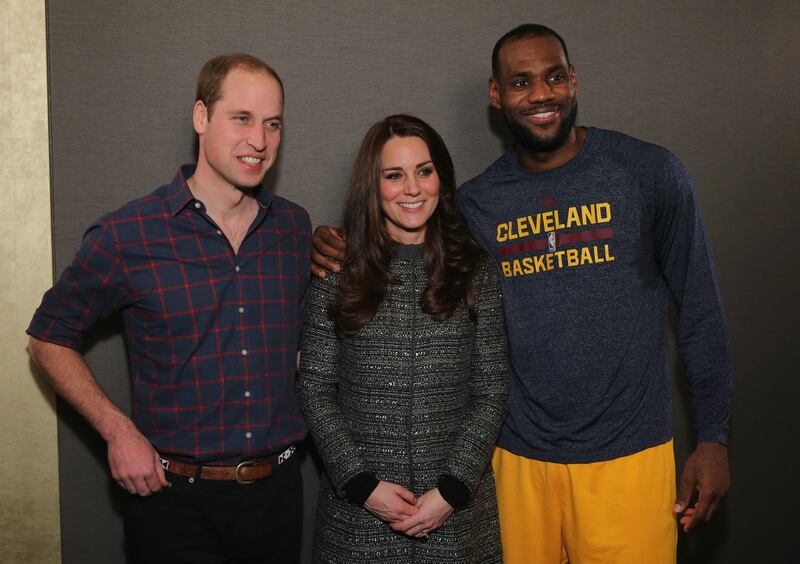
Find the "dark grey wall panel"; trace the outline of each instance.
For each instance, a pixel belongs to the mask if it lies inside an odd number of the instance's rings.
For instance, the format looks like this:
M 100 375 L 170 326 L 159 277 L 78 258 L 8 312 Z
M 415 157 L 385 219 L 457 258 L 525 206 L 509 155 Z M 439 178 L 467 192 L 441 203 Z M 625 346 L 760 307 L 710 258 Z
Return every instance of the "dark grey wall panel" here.
M 517 0 L 497 4 L 473 1 L 372 3 L 349 0 L 333 3 L 240 1 L 105 2 L 97 0 L 62 0 L 48 2 L 53 152 L 55 260 L 59 273 L 71 258 L 86 226 L 99 215 L 168 181 L 179 163 L 193 160 L 191 117 L 195 77 L 202 63 L 215 54 L 235 50 L 251 51 L 276 67 L 287 85 L 286 126 L 282 153 L 270 181 L 277 192 L 306 206 L 316 223 L 337 223 L 353 155 L 368 125 L 387 114 L 406 110 L 431 122 L 449 143 L 461 181 L 478 173 L 498 155 L 505 143 L 493 125 L 486 98 L 490 51 L 497 37 L 525 20 L 546 23 L 565 35 L 580 81 L 581 123 L 620 130 L 669 147 L 683 159 L 695 180 L 716 255 L 735 348 L 736 392 L 731 452 L 734 486 L 717 521 L 681 542 L 681 562 L 786 561 L 791 550 L 793 470 L 800 461 L 789 440 L 797 430 L 792 407 L 798 392 L 797 302 L 792 281 L 797 280 L 800 129 L 797 111 L 800 11 L 791 0 L 766 2 L 564 2 L 543 5 Z M 108 477 L 103 443 L 62 403 L 60 431 L 63 555 L 65 564 L 121 562 L 120 508 L 124 497 Z M 116 319 L 101 327 L 87 354 L 104 388 L 124 406 L 129 399 L 125 354 Z M 676 449 L 681 460 L 691 447 L 685 392 L 675 386 Z M 310 459 L 305 462 L 309 529 L 316 490 L 317 473 Z

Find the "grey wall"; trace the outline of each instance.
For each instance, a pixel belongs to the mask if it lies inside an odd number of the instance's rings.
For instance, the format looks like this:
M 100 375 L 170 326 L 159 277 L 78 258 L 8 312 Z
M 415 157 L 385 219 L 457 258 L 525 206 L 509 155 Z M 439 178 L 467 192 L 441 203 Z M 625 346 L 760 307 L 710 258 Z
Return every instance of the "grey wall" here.
M 717 520 L 679 543 L 681 562 L 786 562 L 793 555 L 794 473 L 799 458 L 790 438 L 798 432 L 792 411 L 798 394 L 797 304 L 791 282 L 797 279 L 800 128 L 797 110 L 800 9 L 795 1 L 561 2 L 557 3 L 450 1 L 291 3 L 244 0 L 233 2 L 59 0 L 48 5 L 56 271 L 60 272 L 69 262 L 85 227 L 99 215 L 168 181 L 179 163 L 193 160 L 191 112 L 196 74 L 204 61 L 221 52 L 244 50 L 264 58 L 279 70 L 287 89 L 286 126 L 282 154 L 270 180 L 277 192 L 307 207 L 316 224 L 338 222 L 350 164 L 367 126 L 385 115 L 405 110 L 431 122 L 449 143 L 461 181 L 481 172 L 501 151 L 505 142 L 491 125 L 486 92 L 491 47 L 502 33 L 525 21 L 547 23 L 565 36 L 580 80 L 581 123 L 620 130 L 670 148 L 684 160 L 695 180 L 715 251 L 735 349 L 736 389 L 731 454 L 734 485 Z M 120 509 L 125 496 L 108 477 L 103 442 L 64 404 L 59 405 L 63 557 L 66 564 L 112 563 L 122 561 Z M 129 401 L 126 362 L 117 320 L 112 319 L 97 331 L 87 355 L 104 389 L 124 406 Z M 681 461 L 691 447 L 688 411 L 676 368 L 675 407 L 676 449 Z M 305 461 L 308 545 L 317 479 L 312 460 Z

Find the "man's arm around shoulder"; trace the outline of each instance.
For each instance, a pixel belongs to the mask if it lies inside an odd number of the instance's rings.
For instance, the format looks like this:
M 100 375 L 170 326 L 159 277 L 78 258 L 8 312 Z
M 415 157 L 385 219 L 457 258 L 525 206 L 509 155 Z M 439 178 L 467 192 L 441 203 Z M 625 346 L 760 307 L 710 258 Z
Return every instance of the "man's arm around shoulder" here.
M 339 272 L 341 269 L 341 262 L 344 261 L 347 245 L 345 233 L 340 229 L 324 225 L 317 227 L 312 238 L 311 271 L 317 277 L 324 278 L 327 272 Z
M 145 496 L 156 492 L 168 485 L 158 454 L 149 442 L 138 430 L 133 423 L 108 397 L 98 385 L 89 367 L 81 354 L 70 348 L 29 337 L 29 352 L 34 363 L 39 367 L 58 393 L 89 421 L 107 443 L 109 464 L 112 476 L 120 485 L 131 493 Z

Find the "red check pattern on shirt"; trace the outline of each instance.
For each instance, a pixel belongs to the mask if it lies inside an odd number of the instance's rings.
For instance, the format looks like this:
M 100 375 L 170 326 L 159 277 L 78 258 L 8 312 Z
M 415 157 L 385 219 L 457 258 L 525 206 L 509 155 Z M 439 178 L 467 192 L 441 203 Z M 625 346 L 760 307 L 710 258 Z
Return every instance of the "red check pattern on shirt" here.
M 237 254 L 185 183 L 195 170 L 192 164 L 180 168 L 173 181 L 105 216 L 89 228 L 72 264 L 65 270 L 53 288 L 46 293 L 28 329 L 30 336 L 79 350 L 96 321 L 121 309 L 132 380 L 132 419 L 159 452 L 184 457 L 196 462 L 234 461 L 272 454 L 305 437 L 306 429 L 295 398 L 296 357 L 303 318 L 303 301 L 309 278 L 310 220 L 304 208 L 269 193 L 258 193 L 260 210 Z

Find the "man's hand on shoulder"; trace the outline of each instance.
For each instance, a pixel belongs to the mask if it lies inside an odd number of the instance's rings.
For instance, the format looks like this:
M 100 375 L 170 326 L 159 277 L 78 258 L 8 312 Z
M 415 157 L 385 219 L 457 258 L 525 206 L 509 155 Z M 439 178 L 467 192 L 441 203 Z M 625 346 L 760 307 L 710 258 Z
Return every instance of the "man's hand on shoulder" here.
M 320 278 L 324 278 L 327 272 L 339 272 L 341 269 L 341 263 L 344 259 L 347 246 L 346 239 L 344 232 L 339 229 L 328 226 L 318 226 L 315 230 L 312 240 L 311 269 L 312 273 Z
M 682 472 L 678 494 L 673 509 L 673 513 L 682 515 L 680 519 L 684 532 L 689 532 L 698 522 L 710 520 L 718 508 L 722 498 L 726 493 L 730 485 L 729 465 L 728 461 L 727 446 L 719 443 L 711 442 L 700 442 L 687 459 Z M 697 500 L 694 506 L 689 505 L 697 489 Z
M 112 476 L 122 488 L 135 495 L 148 496 L 162 489 L 171 485 L 166 479 L 158 454 L 147 439 L 132 425 L 126 425 L 122 429 L 108 440 L 108 460 Z

